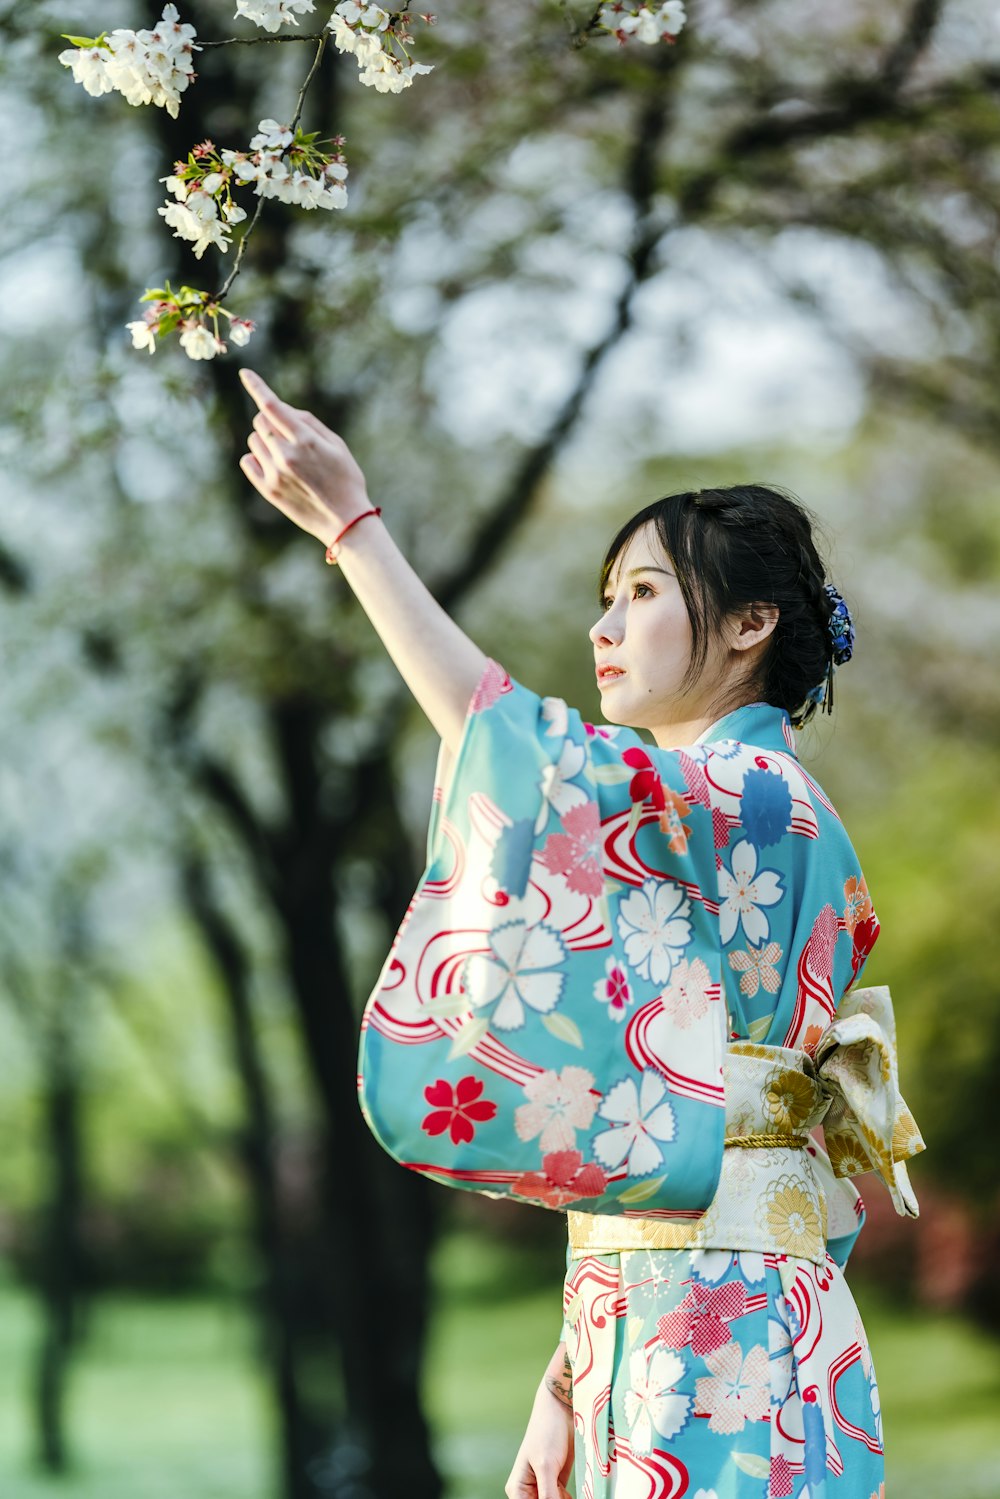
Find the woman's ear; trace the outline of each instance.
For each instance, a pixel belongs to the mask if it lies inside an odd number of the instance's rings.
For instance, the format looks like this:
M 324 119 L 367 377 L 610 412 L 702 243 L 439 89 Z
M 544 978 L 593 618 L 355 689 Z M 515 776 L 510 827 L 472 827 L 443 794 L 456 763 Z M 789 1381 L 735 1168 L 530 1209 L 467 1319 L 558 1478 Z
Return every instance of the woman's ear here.
M 780 611 L 776 605 L 760 603 L 753 603 L 737 615 L 732 616 L 732 630 L 730 642 L 733 649 L 745 651 L 763 643 L 773 632 L 778 622 Z

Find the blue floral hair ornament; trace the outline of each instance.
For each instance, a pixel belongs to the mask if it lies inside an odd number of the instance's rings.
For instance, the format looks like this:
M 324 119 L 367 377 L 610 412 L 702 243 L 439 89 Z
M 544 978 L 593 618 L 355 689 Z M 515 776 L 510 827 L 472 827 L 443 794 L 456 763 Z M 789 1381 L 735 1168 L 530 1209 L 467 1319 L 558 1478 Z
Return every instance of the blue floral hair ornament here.
M 807 693 L 807 701 L 815 704 L 828 713 L 832 713 L 833 701 L 833 677 L 836 667 L 851 659 L 855 641 L 855 629 L 848 605 L 834 585 L 827 583 L 824 587 L 824 593 L 831 606 L 827 626 L 830 639 L 831 655 L 827 671 L 823 679 Z
M 855 641 L 855 632 L 852 618 L 847 603 L 834 585 L 827 583 L 823 589 L 830 602 L 831 612 L 828 626 L 833 648 L 833 657 L 835 665 L 839 665 L 851 659 Z

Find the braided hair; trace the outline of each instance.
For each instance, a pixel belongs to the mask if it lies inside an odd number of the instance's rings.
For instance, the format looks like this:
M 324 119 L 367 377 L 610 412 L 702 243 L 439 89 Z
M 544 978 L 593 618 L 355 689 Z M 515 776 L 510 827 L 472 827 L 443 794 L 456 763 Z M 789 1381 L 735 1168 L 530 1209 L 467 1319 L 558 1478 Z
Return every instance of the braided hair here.
M 834 666 L 849 658 L 854 636 L 846 604 L 828 580 L 813 538 L 813 518 L 798 500 L 774 487 L 746 484 L 677 493 L 655 501 L 627 520 L 609 545 L 600 573 L 601 596 L 617 556 L 637 530 L 649 521 L 654 524 L 661 543 L 674 566 L 691 623 L 693 642 L 685 686 L 696 680 L 706 660 L 710 639 L 728 614 L 758 602 L 778 607 L 778 622 L 761 657 L 751 688 L 762 700 L 786 710 L 796 728 L 806 723 L 819 707 L 832 712 Z

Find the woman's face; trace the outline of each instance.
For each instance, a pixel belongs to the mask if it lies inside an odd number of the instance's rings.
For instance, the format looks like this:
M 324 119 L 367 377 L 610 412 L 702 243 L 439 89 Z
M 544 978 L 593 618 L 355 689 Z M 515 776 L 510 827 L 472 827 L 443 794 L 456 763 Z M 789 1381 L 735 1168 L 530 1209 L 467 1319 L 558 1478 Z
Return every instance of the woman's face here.
M 695 684 L 682 688 L 692 650 L 692 629 L 677 577 L 650 521 L 633 535 L 614 562 L 605 587 L 605 611 L 591 630 L 603 716 L 612 723 L 663 731 L 668 743 L 671 729 L 707 717 L 710 723 L 717 716 L 712 707 L 726 672 L 728 654 L 722 640 L 711 639 L 705 664 Z

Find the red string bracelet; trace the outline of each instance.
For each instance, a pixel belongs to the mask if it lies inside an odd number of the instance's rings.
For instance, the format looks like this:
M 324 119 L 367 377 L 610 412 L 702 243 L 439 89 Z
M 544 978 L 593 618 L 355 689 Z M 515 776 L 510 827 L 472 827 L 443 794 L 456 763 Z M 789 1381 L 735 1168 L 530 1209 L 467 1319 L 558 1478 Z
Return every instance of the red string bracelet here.
M 328 564 L 336 564 L 338 559 L 334 550 L 348 530 L 361 520 L 370 515 L 381 516 L 381 507 L 374 507 L 361 513 L 348 523 L 334 539 L 327 548 L 325 554 L 325 559 Z

